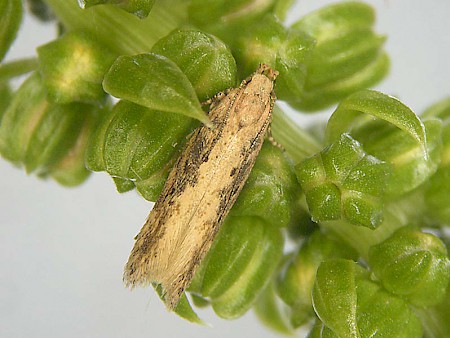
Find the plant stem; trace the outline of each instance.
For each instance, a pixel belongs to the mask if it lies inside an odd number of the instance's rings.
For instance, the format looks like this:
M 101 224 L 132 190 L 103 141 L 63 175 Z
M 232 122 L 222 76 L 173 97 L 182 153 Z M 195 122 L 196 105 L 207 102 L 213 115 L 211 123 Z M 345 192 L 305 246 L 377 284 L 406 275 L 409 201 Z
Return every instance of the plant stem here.
M 309 133 L 301 128 L 293 121 L 277 106 L 274 107 L 271 129 L 274 139 L 282 145 L 293 160 L 297 163 L 310 156 L 320 151 L 322 147 L 319 142 L 312 137 Z
M 38 60 L 35 58 L 28 58 L 22 59 L 6 63 L 0 65 L 0 83 L 8 80 L 15 77 L 20 76 L 37 69 L 38 67 Z

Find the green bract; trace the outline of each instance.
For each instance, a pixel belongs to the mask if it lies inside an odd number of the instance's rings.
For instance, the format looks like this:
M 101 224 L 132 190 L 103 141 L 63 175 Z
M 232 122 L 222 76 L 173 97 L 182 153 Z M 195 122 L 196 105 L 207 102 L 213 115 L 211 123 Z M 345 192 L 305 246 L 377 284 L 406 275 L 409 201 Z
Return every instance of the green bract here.
M 175 62 L 187 77 L 193 86 L 200 101 L 204 101 L 212 97 L 221 91 L 236 86 L 237 82 L 237 71 L 235 61 L 230 51 L 225 44 L 215 37 L 196 30 L 176 30 L 160 40 L 153 46 L 152 52 L 166 57 Z
M 105 98 L 105 93 L 102 88 L 102 83 L 104 75 L 115 59 L 115 55 L 107 49 L 84 34 L 72 32 L 66 34 L 57 40 L 49 43 L 38 48 L 38 52 L 41 71 L 47 91 L 47 98 L 53 102 L 62 104 L 76 101 L 90 103 L 102 102 Z
M 307 74 L 305 86 L 302 96 L 294 97 L 287 101 L 295 107 L 306 111 L 321 109 L 341 99 L 355 91 L 368 87 L 376 83 L 386 75 L 389 65 L 388 60 L 382 49 L 385 38 L 374 33 L 373 28 L 375 16 L 372 7 L 360 2 L 345 2 L 325 7 L 304 17 L 293 25 L 292 29 L 305 32 L 316 39 L 317 44 L 307 62 Z
M 142 19 L 148 16 L 154 4 L 155 0 L 78 0 L 79 4 L 81 8 L 86 8 L 97 5 L 104 4 L 109 4 L 114 5 L 128 12 L 133 14 Z
M 88 149 L 87 158 L 87 165 L 90 170 L 97 171 L 105 171 L 115 178 L 115 182 L 120 192 L 128 191 L 135 186 L 144 198 L 152 201 L 156 200 L 162 188 L 176 156 L 186 140 L 186 136 L 192 129 L 194 125 L 193 120 L 180 114 L 173 114 L 150 109 L 125 101 L 120 101 L 109 113 L 105 113 L 93 136 Z
M 22 0 L 0 0 L 0 62 L 4 57 L 15 38 L 21 22 L 22 18 Z
M 189 291 L 209 299 L 214 310 L 220 317 L 232 319 L 241 316 L 252 307 L 257 298 L 268 284 L 281 259 L 284 242 L 279 229 L 266 223 L 257 217 L 228 217 L 226 221 L 222 226 L 212 248 L 197 272 Z
M 389 238 L 383 242 L 370 248 L 369 255 L 369 260 L 375 274 L 380 279 L 382 284 L 388 291 L 406 298 L 412 303 L 418 306 L 428 306 L 436 304 L 442 301 L 445 295 L 447 286 L 450 279 L 450 261 L 444 244 L 435 236 L 431 234 L 427 234 L 417 230 L 406 227 L 397 231 Z
M 174 62 L 161 55 L 150 53 L 131 56 L 120 56 L 115 62 L 105 77 L 103 84 L 104 89 L 111 95 L 140 105 L 151 109 L 158 110 L 163 112 L 179 114 L 195 118 L 209 125 L 210 122 L 207 116 L 203 111 L 194 89 L 188 78 Z
M 308 206 L 314 221 L 318 222 L 331 220 L 344 219 L 354 224 L 374 228 L 382 222 L 382 196 L 390 170 L 389 165 L 364 152 L 361 145 L 347 134 L 342 134 L 339 140 L 333 143 L 318 154 L 299 163 L 296 167 L 297 177 L 305 193 Z
M 71 186 L 81 183 L 89 175 L 84 166 L 84 152 L 91 130 L 95 116 L 95 107 L 84 104 L 57 105 L 49 103 L 46 98 L 40 75 L 35 73 L 21 86 L 12 99 L 2 118 L 0 128 L 0 152 L 3 157 L 16 164 L 24 167 L 28 173 L 35 172 L 40 176 L 53 176 L 62 184 Z

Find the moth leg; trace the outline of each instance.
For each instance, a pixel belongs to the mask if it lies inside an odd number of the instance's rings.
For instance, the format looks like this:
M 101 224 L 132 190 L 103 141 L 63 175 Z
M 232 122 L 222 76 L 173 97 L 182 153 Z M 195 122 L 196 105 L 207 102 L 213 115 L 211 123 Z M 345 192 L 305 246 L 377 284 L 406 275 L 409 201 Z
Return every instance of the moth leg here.
M 270 143 L 284 152 L 285 150 L 285 148 L 273 138 L 272 132 L 271 125 L 269 125 L 267 131 L 266 138 Z
M 201 103 L 202 106 L 210 106 L 210 110 L 219 103 L 222 99 L 228 95 L 228 93 L 234 88 L 229 88 L 222 92 L 220 92 L 215 95 L 209 99 Z

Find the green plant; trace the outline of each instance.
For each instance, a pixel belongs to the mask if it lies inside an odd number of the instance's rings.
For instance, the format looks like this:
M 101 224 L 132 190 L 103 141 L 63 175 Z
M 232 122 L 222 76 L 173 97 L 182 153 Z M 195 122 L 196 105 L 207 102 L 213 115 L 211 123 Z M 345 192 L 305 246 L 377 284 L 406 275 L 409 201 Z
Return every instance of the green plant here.
M 57 18 L 62 34 L 54 41 L 38 48 L 38 59 L 19 60 L 0 65 L 0 153 L 6 159 L 42 177 L 51 177 L 67 187 L 82 183 L 92 171 L 105 171 L 113 177 L 119 193 L 135 189 L 150 202 L 156 200 L 169 170 L 190 131 L 207 119 L 201 103 L 224 89 L 235 86 L 263 61 L 281 72 L 276 87 L 278 99 L 303 112 L 313 112 L 339 102 L 325 129 L 323 141 L 310 131 L 299 128 L 277 107 L 274 111 L 272 134 L 284 151 L 266 142 L 246 185 L 189 290 L 194 306 L 210 306 L 223 318 L 237 318 L 253 307 L 264 323 L 286 334 L 314 322 L 310 336 L 367 337 L 377 334 L 388 337 L 444 337 L 450 334 L 448 315 L 450 266 L 448 255 L 449 193 L 450 101 L 441 101 L 419 116 L 395 98 L 366 89 L 383 79 L 390 65 L 383 49 L 384 38 L 373 31 L 374 12 L 367 4 L 348 2 L 326 7 L 287 27 L 282 22 L 291 1 L 181 1 L 84 1 L 89 17 L 70 0 L 29 1 L 43 18 Z M 4 56 L 19 27 L 22 1 L 0 0 L 0 58 Z M 176 312 L 192 322 L 199 320 L 185 297 Z M 33 74 L 14 92 L 9 80 L 28 71 Z M 296 247 L 293 252 L 283 253 L 284 242 L 292 241 Z M 110 96 L 121 99 L 116 104 Z

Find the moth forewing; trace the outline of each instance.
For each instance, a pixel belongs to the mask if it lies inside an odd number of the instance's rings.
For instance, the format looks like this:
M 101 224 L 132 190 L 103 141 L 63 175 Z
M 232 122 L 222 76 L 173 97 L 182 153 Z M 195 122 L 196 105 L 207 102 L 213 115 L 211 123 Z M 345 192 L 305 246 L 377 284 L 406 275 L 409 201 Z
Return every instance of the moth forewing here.
M 158 199 L 146 222 L 136 237 L 136 241 L 124 270 L 124 281 L 127 286 L 134 287 L 140 285 L 144 286 L 154 283 L 162 284 L 165 302 L 169 309 L 174 309 L 183 293 L 189 285 L 197 268 L 209 249 L 221 225 L 237 198 L 247 179 L 262 145 L 270 120 L 275 97 L 273 91 L 274 83 L 277 73 L 266 65 L 261 65 L 254 75 L 243 81 L 239 88 L 232 89 L 211 106 L 209 114 L 213 127 L 200 126 L 192 135 L 170 173 L 161 194 Z

